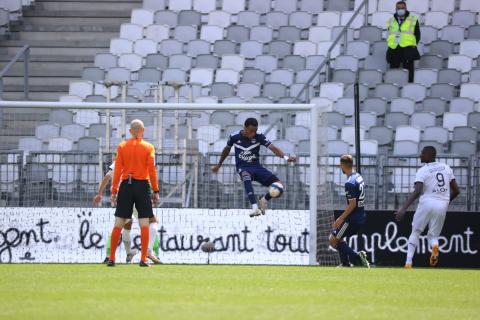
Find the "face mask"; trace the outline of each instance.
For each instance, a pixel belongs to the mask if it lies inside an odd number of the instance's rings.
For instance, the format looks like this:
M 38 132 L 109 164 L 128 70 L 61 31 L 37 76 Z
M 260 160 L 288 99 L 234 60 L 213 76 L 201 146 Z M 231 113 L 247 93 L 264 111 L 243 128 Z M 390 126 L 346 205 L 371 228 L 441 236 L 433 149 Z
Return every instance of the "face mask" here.
M 398 9 L 397 11 L 397 15 L 401 17 L 402 17 L 404 16 L 406 12 L 405 13 L 405 9 Z

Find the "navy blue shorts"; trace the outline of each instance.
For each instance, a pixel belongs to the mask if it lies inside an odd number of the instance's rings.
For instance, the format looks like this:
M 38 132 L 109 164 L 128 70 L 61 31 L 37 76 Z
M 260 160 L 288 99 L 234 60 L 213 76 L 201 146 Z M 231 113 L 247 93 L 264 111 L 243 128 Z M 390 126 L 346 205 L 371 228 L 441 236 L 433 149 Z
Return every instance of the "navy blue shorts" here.
M 275 176 L 272 172 L 265 168 L 260 166 L 253 166 L 251 167 L 242 167 L 237 169 L 239 174 L 241 178 L 242 176 L 242 172 L 248 172 L 251 176 L 253 181 L 257 181 L 258 182 L 264 186 L 269 186 L 273 183 L 279 181 L 278 177 Z
M 332 235 L 339 239 L 356 235 L 360 232 L 363 225 L 364 224 L 346 221 L 338 228 L 332 231 Z

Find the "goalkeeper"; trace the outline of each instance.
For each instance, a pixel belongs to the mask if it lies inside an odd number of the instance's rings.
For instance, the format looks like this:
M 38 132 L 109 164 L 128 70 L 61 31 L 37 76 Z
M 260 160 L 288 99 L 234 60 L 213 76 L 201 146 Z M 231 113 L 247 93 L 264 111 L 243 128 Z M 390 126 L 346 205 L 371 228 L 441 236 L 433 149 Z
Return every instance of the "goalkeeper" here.
M 254 118 L 247 118 L 244 124 L 244 128 L 238 132 L 231 134 L 226 146 L 223 150 L 218 164 L 211 169 L 214 173 L 218 172 L 224 161 L 229 154 L 232 146 L 235 148 L 235 156 L 236 168 L 244 185 L 245 190 L 252 207 L 250 217 L 258 216 L 265 213 L 267 207 L 267 203 L 270 199 L 280 197 L 284 191 L 284 187 L 280 180 L 270 171 L 260 165 L 259 158 L 259 153 L 261 145 L 269 149 L 276 155 L 284 159 L 288 162 L 295 162 L 297 157 L 287 155 L 281 150 L 275 146 L 261 133 L 257 133 L 258 125 L 258 121 Z M 253 188 L 252 181 L 256 181 L 264 186 L 269 187 L 269 192 L 259 198 L 258 203 Z

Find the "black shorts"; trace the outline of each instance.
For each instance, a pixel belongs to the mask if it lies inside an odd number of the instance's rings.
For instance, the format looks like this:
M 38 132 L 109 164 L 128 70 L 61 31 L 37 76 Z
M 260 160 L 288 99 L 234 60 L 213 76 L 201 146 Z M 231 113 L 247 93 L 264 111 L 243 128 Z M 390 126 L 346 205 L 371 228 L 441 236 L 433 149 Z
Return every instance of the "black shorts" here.
M 116 217 L 127 219 L 131 219 L 134 204 L 138 212 L 138 218 L 149 218 L 154 217 L 151 199 L 151 189 L 148 180 L 132 180 L 130 185 L 128 180 L 123 180 L 120 186 L 117 198 L 117 204 L 115 214 Z
M 364 224 L 352 222 L 344 222 L 339 228 L 335 229 L 332 231 L 332 235 L 339 239 L 356 235 L 360 232 Z

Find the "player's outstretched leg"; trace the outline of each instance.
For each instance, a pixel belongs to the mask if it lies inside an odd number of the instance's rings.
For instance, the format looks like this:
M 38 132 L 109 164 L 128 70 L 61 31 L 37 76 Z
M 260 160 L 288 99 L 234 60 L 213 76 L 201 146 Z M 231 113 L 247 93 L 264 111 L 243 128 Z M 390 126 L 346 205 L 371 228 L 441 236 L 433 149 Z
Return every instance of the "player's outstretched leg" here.
M 344 235 L 349 233 L 347 229 L 350 225 L 347 223 L 345 223 L 337 229 L 333 231 L 329 238 L 330 242 L 330 245 L 338 251 L 342 262 L 342 265 L 346 266 L 350 266 L 350 262 L 351 263 L 361 262 L 365 267 L 370 268 L 370 264 L 368 261 L 366 253 L 364 251 L 356 252 L 344 241 Z
M 254 191 L 252 183 L 252 177 L 250 173 L 244 171 L 244 172 L 241 173 L 241 177 L 244 184 L 244 188 L 250 202 L 252 206 L 252 210 L 250 214 L 250 217 L 254 217 L 260 215 L 261 211 L 258 207 L 257 200 Z
M 155 254 L 153 251 L 154 246 L 155 242 L 158 237 L 158 229 L 157 220 L 155 216 L 151 218 L 150 219 L 150 223 L 149 227 L 150 229 L 149 233 L 148 254 L 148 259 L 152 261 L 155 264 L 162 264 L 161 260 Z
M 405 268 L 409 269 L 412 268 L 412 263 L 414 254 L 418 244 L 419 238 L 421 232 L 418 230 L 414 229 L 409 237 L 408 241 L 407 258 L 406 256 Z
M 138 253 L 138 249 L 132 249 L 131 246 L 132 243 L 131 238 L 131 234 L 132 220 L 130 219 L 125 225 L 123 230 L 122 233 L 122 239 L 126 253 L 126 263 L 130 263 L 135 255 Z
M 260 197 L 258 203 L 262 214 L 265 214 L 268 205 L 266 204 L 273 198 L 277 198 L 281 197 L 284 191 L 284 185 L 280 182 L 282 181 L 276 181 L 269 186 L 269 189 L 266 194 Z

